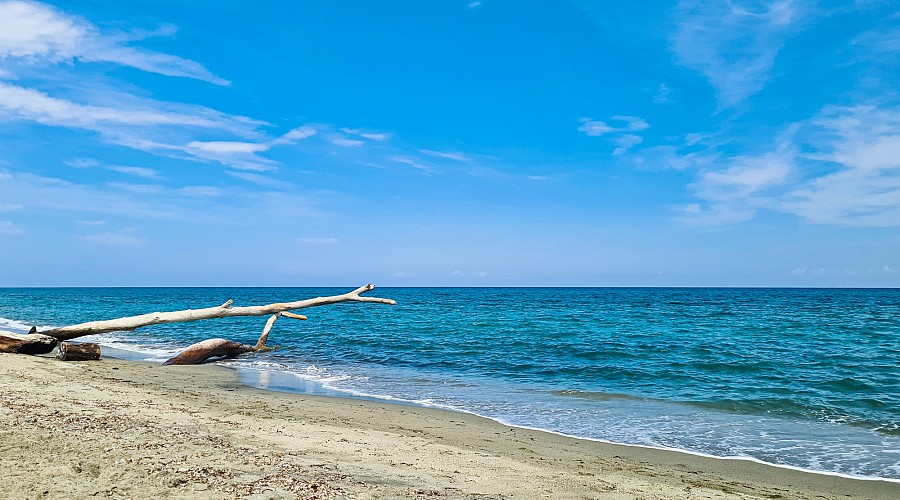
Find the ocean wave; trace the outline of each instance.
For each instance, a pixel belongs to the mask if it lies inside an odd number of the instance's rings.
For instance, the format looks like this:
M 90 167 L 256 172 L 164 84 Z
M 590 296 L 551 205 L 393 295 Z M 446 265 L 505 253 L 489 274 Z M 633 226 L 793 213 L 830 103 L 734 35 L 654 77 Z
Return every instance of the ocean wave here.
M 132 356 L 126 354 L 124 357 L 140 359 L 144 361 L 157 362 L 162 362 L 176 355 L 183 350 L 183 347 L 167 346 L 157 344 L 153 345 L 137 342 L 133 339 L 123 334 L 113 332 L 91 336 L 90 341 L 106 347 L 133 354 Z
M 848 425 L 869 429 L 873 431 L 891 436 L 900 436 L 900 425 L 896 422 L 882 422 L 843 412 L 829 406 L 805 403 L 795 400 L 784 398 L 759 398 L 757 399 L 709 401 L 681 401 L 680 404 L 742 415 L 763 415 Z
M 27 333 L 31 329 L 32 325 L 27 324 L 23 322 L 17 320 L 1 317 L 0 318 L 0 329 L 11 331 L 15 333 Z

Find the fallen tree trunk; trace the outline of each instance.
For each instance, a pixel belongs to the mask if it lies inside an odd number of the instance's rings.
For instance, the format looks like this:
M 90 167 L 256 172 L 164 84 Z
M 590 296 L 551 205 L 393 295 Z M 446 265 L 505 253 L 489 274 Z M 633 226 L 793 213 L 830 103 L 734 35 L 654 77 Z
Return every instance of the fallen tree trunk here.
M 212 358 L 228 357 L 229 358 L 253 351 L 253 347 L 242 343 L 219 338 L 203 340 L 186 348 L 179 354 L 163 363 L 163 365 L 188 365 L 201 364 Z
M 7 331 L 0 331 L 0 353 L 37 354 L 43 354 L 50 353 L 56 346 L 58 342 L 56 338 L 49 336 L 35 333 L 25 334 L 19 334 Z M 36 331 L 33 327 L 32 331 Z
M 265 346 L 272 327 L 279 317 L 283 316 L 306 321 L 306 316 L 299 315 L 288 312 L 280 312 L 271 316 L 267 321 L 257 343 L 253 346 L 219 338 L 202 341 L 187 347 L 179 354 L 163 363 L 163 365 L 176 365 L 201 364 L 213 358 L 231 358 L 249 352 L 256 352 L 270 349 Z
M 396 305 L 395 300 L 363 296 L 359 295 L 375 288 L 375 285 L 369 284 L 345 294 L 308 299 L 292 302 L 271 304 L 260 306 L 233 307 L 233 301 L 229 300 L 220 306 L 201 309 L 192 309 L 168 312 L 158 312 L 109 320 L 88 322 L 39 332 L 61 341 L 89 335 L 119 331 L 130 331 L 141 327 L 176 322 L 189 322 L 208 319 L 243 316 L 259 316 L 275 314 L 287 311 L 351 301 L 360 302 L 369 302 Z
M 396 301 L 390 299 L 360 296 L 366 292 L 371 291 L 376 285 L 369 284 L 344 294 L 257 306 L 234 307 L 232 299 L 217 307 L 166 312 L 157 312 L 108 320 L 87 322 L 38 332 L 35 327 L 26 335 L 0 331 L 0 352 L 28 354 L 47 354 L 63 341 L 90 335 L 119 331 L 128 331 L 147 326 L 178 322 L 190 322 L 208 319 L 244 316 L 270 316 L 256 345 L 251 346 L 225 339 L 209 339 L 190 346 L 164 364 L 199 364 L 213 358 L 232 357 L 245 353 L 267 350 L 266 343 L 272 327 L 279 317 L 284 316 L 295 319 L 306 320 L 305 316 L 294 314 L 288 311 L 344 302 L 366 302 L 396 305 Z

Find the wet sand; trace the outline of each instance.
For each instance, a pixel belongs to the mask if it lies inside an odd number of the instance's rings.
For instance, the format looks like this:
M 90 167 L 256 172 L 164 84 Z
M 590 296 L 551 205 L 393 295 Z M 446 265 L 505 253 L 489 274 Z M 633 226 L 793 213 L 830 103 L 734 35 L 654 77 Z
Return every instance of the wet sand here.
M 361 400 L 298 395 L 258 390 L 241 385 L 235 372 L 215 366 L 162 367 L 152 364 L 108 359 L 92 362 L 65 363 L 45 358 L 0 353 L 0 497 L 5 498 L 535 498 L 683 499 L 736 498 L 845 499 L 849 498 L 900 499 L 900 483 L 860 480 L 802 472 L 740 460 L 721 460 L 674 452 L 593 442 L 511 427 L 468 414 Z

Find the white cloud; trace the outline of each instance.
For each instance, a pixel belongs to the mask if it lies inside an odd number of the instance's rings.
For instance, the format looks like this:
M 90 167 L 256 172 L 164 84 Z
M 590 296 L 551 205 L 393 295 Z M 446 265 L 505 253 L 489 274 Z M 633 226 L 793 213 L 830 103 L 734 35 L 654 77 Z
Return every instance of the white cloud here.
M 754 217 L 758 209 L 774 205 L 770 189 L 782 187 L 786 184 L 795 170 L 794 157 L 795 153 L 785 145 L 781 150 L 761 156 L 738 156 L 718 163 L 719 168 L 702 171 L 695 182 L 688 186 L 695 196 L 705 201 L 705 204 L 691 204 L 681 207 L 682 214 L 679 218 L 682 222 L 706 225 L 726 225 L 745 221 Z M 721 168 L 723 162 L 727 167 Z
M 614 127 L 602 121 L 585 118 L 580 119 L 582 125 L 577 129 L 589 136 L 600 136 L 609 134 L 635 132 L 643 131 L 651 127 L 644 119 L 635 116 L 621 115 L 615 115 L 610 119 L 619 122 L 624 122 L 622 125 Z
M 316 134 L 316 129 L 308 124 L 290 131 L 279 137 L 268 141 L 258 142 L 234 141 L 193 141 L 178 149 L 198 159 L 213 161 L 241 170 L 256 171 L 270 171 L 276 168 L 276 163 L 257 154 L 268 151 L 274 147 L 293 144 Z
M 694 186 L 698 195 L 706 199 L 725 201 L 725 200 L 746 199 L 756 193 L 769 187 L 783 184 L 794 168 L 792 152 L 769 154 L 757 157 L 737 157 L 730 160 L 731 166 L 724 170 L 704 172 Z
M 71 58 L 74 48 L 85 36 L 85 27 L 78 25 L 75 21 L 60 14 L 52 7 L 33 2 L 9 1 L 0 3 L 0 56 L 12 56 L 17 57 L 43 55 Z
M 617 121 L 625 122 L 626 124 L 621 130 L 632 132 L 645 130 L 649 128 L 649 124 L 643 119 L 639 117 L 623 115 L 616 115 L 611 118 Z
M 897 60 L 900 56 L 900 28 L 895 27 L 893 28 L 883 28 L 870 30 L 863 33 L 856 37 L 851 41 L 851 45 L 854 59 L 858 61 L 881 63 L 882 62 L 888 63 Z M 894 19 L 900 19 L 900 17 L 895 16 Z
M 294 142 L 311 137 L 317 133 L 316 128 L 310 125 L 304 125 L 290 131 L 278 138 L 270 142 L 271 145 L 277 145 L 294 143 Z
M 633 147 L 643 141 L 643 138 L 637 135 L 631 134 L 624 134 L 611 138 L 612 142 L 618 147 L 613 151 L 613 155 L 621 155 L 625 153 Z
M 390 133 L 363 132 L 358 135 L 367 139 L 375 141 L 384 141 L 389 139 L 394 135 Z
M 347 138 L 338 136 L 334 136 L 329 138 L 329 142 L 337 146 L 344 147 L 358 147 L 363 145 L 364 141 L 352 139 Z
M 473 1 L 468 4 L 468 8 L 476 8 L 482 6 L 482 2 L 480 1 Z
M 704 74 L 716 92 L 720 106 L 733 106 L 760 90 L 770 78 L 776 56 L 802 19 L 811 15 L 801 7 L 802 0 L 746 1 L 682 0 L 676 10 L 677 29 L 672 38 L 672 48 L 681 63 Z
M 394 135 L 390 133 L 385 133 L 366 131 L 344 127 L 344 128 L 339 129 L 343 132 L 350 135 L 356 135 L 370 140 L 377 141 L 384 141 L 389 139 Z
M 166 75 L 197 79 L 220 85 L 229 85 L 228 81 L 213 74 L 197 62 L 166 54 L 129 46 L 125 37 L 102 34 L 96 27 L 84 20 L 64 13 L 51 6 L 37 2 L 15 1 L 2 1 L 0 5 L 0 58 L 19 58 L 50 63 L 69 62 L 77 59 L 84 62 L 108 62 L 133 67 L 144 71 Z
M 186 149 L 199 153 L 210 153 L 218 155 L 245 154 L 267 151 L 270 147 L 267 143 L 254 143 L 234 141 L 208 141 L 204 142 L 198 141 L 193 141 L 186 145 Z
M 91 159 L 79 158 L 76 158 L 65 161 L 65 164 L 71 167 L 76 168 L 88 168 L 97 166 L 100 164 L 95 160 Z
M 232 130 L 237 129 L 246 129 L 246 121 L 206 109 L 196 107 L 189 112 L 176 112 L 162 110 L 164 103 L 158 103 L 154 106 L 140 107 L 116 107 L 80 104 L 64 99 L 52 97 L 43 92 L 0 82 L 0 112 L 10 117 L 34 121 L 46 125 L 80 128 L 102 132 L 111 132 L 109 125 L 140 126 L 152 126 L 169 125 Z
M 900 107 L 877 107 L 873 105 L 860 105 L 849 107 L 828 107 L 814 118 L 791 125 L 775 151 L 725 158 L 714 158 L 704 163 L 695 181 L 688 187 L 702 202 L 697 210 L 683 211 L 681 219 L 689 222 L 729 224 L 752 218 L 759 209 L 775 210 L 794 214 L 812 223 L 851 226 L 880 227 L 900 227 Z
M 23 208 L 23 205 L 19 204 L 13 204 L 7 203 L 5 204 L 0 204 L 0 212 L 8 212 L 17 211 Z
M 159 172 L 153 169 L 141 167 L 127 166 L 109 166 L 108 169 L 117 172 L 149 179 L 161 179 Z
M 851 107 L 834 107 L 826 109 L 816 118 L 805 124 L 804 136 L 807 141 L 816 141 L 816 152 L 806 155 L 807 163 L 830 166 L 830 171 L 799 186 L 786 196 L 784 209 L 817 223 L 870 226 L 900 226 L 900 108 L 879 108 L 869 105 Z
M 101 220 L 79 220 L 75 222 L 80 225 L 89 226 L 98 226 L 107 224 L 107 221 Z
M 62 66 L 73 74 L 68 83 L 70 87 L 55 85 L 54 95 L 38 89 L 0 81 L 0 122 L 7 120 L 27 121 L 49 126 L 88 130 L 98 133 L 107 142 L 159 155 L 201 162 L 216 162 L 233 168 L 255 171 L 273 170 L 277 164 L 258 155 L 278 145 L 288 144 L 315 134 L 317 130 L 310 126 L 300 127 L 269 141 L 236 140 L 232 139 L 199 141 L 195 139 L 199 132 L 215 131 L 242 138 L 259 138 L 258 128 L 268 124 L 246 117 L 231 115 L 201 106 L 152 100 L 125 93 L 110 86 L 97 88 L 81 83 L 80 74 L 92 71 L 90 65 Z M 130 66 L 167 75 L 193 77 L 223 84 L 196 63 L 168 55 L 134 49 L 127 45 L 136 34 L 105 35 L 84 20 L 65 14 L 50 6 L 33 2 L 0 2 L 0 63 L 38 66 L 73 61 L 101 61 Z M 75 159 L 66 163 L 77 168 L 98 166 L 95 160 Z M 147 170 L 117 169 L 121 172 L 151 178 L 158 177 Z M 149 35 L 171 34 L 173 30 L 163 29 Z M 80 103 L 67 95 L 79 95 Z
M 420 170 L 424 172 L 432 173 L 436 170 L 432 167 L 424 164 L 414 159 L 406 157 L 395 156 L 389 158 L 389 160 L 407 165 L 416 169 Z
M 645 120 L 639 117 L 627 115 L 614 115 L 610 119 L 621 124 L 617 126 L 612 126 L 605 122 L 588 118 L 583 118 L 579 121 L 583 124 L 577 129 L 589 136 L 609 136 L 609 141 L 616 146 L 612 155 L 622 155 L 638 144 L 642 142 L 644 138 L 634 133 L 644 131 L 650 127 L 649 123 Z
M 672 89 L 666 85 L 661 83 L 657 88 L 655 94 L 652 99 L 653 102 L 659 104 L 663 104 L 671 102 Z
M 420 149 L 419 152 L 430 156 L 453 160 L 461 162 L 469 162 L 472 160 L 467 156 L 458 152 L 445 152 L 426 149 Z
M 618 131 L 618 129 L 610 126 L 602 121 L 586 118 L 582 120 L 582 125 L 578 127 L 578 131 L 582 132 L 589 136 L 601 136 L 609 133 Z

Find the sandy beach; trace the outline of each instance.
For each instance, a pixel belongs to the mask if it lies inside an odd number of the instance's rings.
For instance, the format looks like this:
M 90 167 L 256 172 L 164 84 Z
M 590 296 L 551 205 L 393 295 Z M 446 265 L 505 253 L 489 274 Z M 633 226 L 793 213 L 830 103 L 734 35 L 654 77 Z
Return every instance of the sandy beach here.
M 241 385 L 235 372 L 216 366 L 163 367 L 108 358 L 97 362 L 65 363 L 46 358 L 4 354 L 0 356 L 0 462 L 4 471 L 0 484 L 1 498 L 398 498 L 421 497 L 474 498 L 608 498 L 612 499 L 791 498 L 805 499 L 900 498 L 900 484 L 806 473 L 739 460 L 720 460 L 673 452 L 606 444 L 505 426 L 476 416 L 431 409 L 350 399 L 303 396 L 258 390 Z

